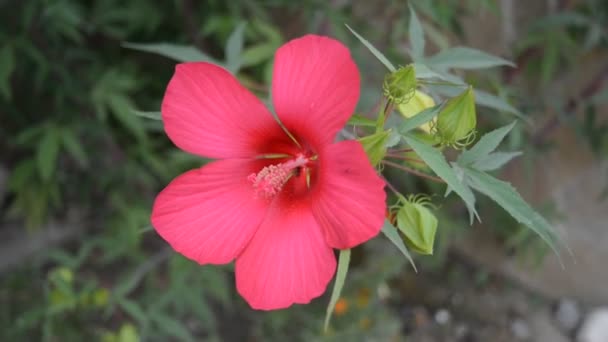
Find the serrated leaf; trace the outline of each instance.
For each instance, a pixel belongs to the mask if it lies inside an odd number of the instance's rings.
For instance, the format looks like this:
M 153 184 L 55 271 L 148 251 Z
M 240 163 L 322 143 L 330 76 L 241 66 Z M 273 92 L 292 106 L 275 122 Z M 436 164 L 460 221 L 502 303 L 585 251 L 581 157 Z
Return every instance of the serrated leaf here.
M 389 219 L 385 219 L 383 226 L 381 230 L 384 235 L 393 243 L 406 258 L 410 263 L 417 273 L 417 269 L 413 260 L 403 241 L 399 235 L 396 227 L 390 223 Z
M 492 131 L 486 134 L 470 149 L 465 151 L 458 157 L 457 162 L 460 165 L 464 167 L 480 159 L 485 157 L 496 149 L 508 133 L 510 132 L 517 122 L 515 121 L 510 124 Z
M 351 251 L 349 248 L 344 250 L 340 250 L 337 270 L 333 288 L 331 296 L 330 301 L 327 307 L 326 312 L 324 324 L 324 331 L 327 331 L 334 308 L 340 297 L 344 284 L 349 267 Z
M 220 64 L 211 57 L 197 49 L 196 47 L 187 45 L 181 45 L 169 43 L 135 43 L 125 42 L 121 46 L 131 49 L 156 54 L 181 62 L 191 62 L 202 61 L 214 63 L 219 65 Z
M 476 89 L 476 103 L 482 106 L 498 110 L 504 112 L 513 114 L 519 118 L 525 120 L 529 120 L 523 113 L 516 108 L 511 105 L 503 99 L 497 96 L 482 90 Z
M 143 117 L 148 119 L 157 120 L 162 120 L 162 116 L 160 111 L 146 111 L 132 110 L 133 114 L 134 114 L 137 116 Z
M 408 31 L 410 43 L 412 47 L 412 51 L 411 55 L 413 60 L 417 60 L 424 57 L 424 53 L 425 43 L 424 32 L 421 25 L 417 15 L 414 9 L 411 5 L 409 5 L 410 13 L 409 29 Z
M 477 160 L 472 164 L 472 168 L 476 169 L 480 171 L 492 171 L 498 169 L 509 162 L 514 158 L 521 155 L 523 153 L 518 151 L 516 152 L 496 152 L 488 154 L 488 155 Z
M 362 116 L 360 115 L 354 114 L 356 115 L 352 115 L 347 123 L 348 124 L 355 126 L 370 127 L 376 127 L 376 121 Z
M 451 68 L 462 69 L 481 69 L 505 65 L 515 67 L 514 63 L 505 59 L 484 52 L 476 49 L 464 47 L 454 47 L 440 52 L 426 59 L 426 63 L 439 69 L 446 70 Z
M 513 114 L 521 119 L 528 120 L 519 110 L 512 106 L 503 99 L 497 96 L 482 90 L 475 89 L 475 100 L 478 105 L 498 110 L 504 112 Z M 461 86 L 430 85 L 429 87 L 434 91 L 445 96 L 457 96 L 462 90 Z
M 502 181 L 491 176 L 484 172 L 466 168 L 464 170 L 469 180 L 470 186 L 481 193 L 487 196 L 499 205 L 513 217 L 518 222 L 525 225 L 539 235 L 551 248 L 559 258 L 559 253 L 557 252 L 556 245 L 558 239 L 551 225 L 527 203 L 510 183 Z
M 241 54 L 243 49 L 244 41 L 244 31 L 247 23 L 241 23 L 237 25 L 237 26 L 228 38 L 225 49 L 225 56 L 227 69 L 234 73 L 238 72 L 240 68 L 241 64 Z
M 38 170 L 41 177 L 44 181 L 49 181 L 54 173 L 57 158 L 60 147 L 60 140 L 56 130 L 52 127 L 49 127 L 39 142 L 36 154 L 36 158 Z
M 411 136 L 406 136 L 404 138 L 407 143 L 430 168 L 442 179 L 446 182 L 450 189 L 451 189 L 463 199 L 469 212 L 470 222 L 472 224 L 475 216 L 479 219 L 479 217 L 475 209 L 475 197 L 470 188 L 460 181 L 452 168 L 450 167 L 442 153 L 436 149 Z
M 349 26 L 346 23 L 345 25 L 357 39 L 359 39 L 364 46 L 383 64 L 388 68 L 388 70 L 392 72 L 396 71 L 396 69 L 392 63 L 378 50 L 370 43 L 364 38 L 361 36 Z
M 421 126 L 430 121 L 437 116 L 439 112 L 443 105 L 441 104 L 426 109 L 415 115 L 410 118 L 406 119 L 399 127 L 399 133 L 404 134 L 416 128 Z
M 8 101 L 11 97 L 11 91 L 10 78 L 16 66 L 14 48 L 10 45 L 5 45 L 0 51 L 0 94 Z

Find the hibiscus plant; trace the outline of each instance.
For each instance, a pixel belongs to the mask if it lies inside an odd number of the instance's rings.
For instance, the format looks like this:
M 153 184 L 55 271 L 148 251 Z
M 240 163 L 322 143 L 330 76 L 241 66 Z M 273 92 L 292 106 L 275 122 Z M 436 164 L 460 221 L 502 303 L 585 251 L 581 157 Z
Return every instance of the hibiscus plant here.
M 136 114 L 161 120 L 168 138 L 179 148 L 194 155 L 215 160 L 177 177 L 156 197 L 150 220 L 157 233 L 178 252 L 202 265 L 234 263 L 237 290 L 252 308 L 266 310 L 287 308 L 295 303 L 304 304 L 323 294 L 331 280 L 335 279 L 325 322 L 327 326 L 346 279 L 351 249 L 383 233 L 415 267 L 410 253 L 432 254 L 439 221 L 435 215 L 436 207 L 430 200 L 434 194 L 402 193 L 383 172 L 386 168 L 441 184 L 446 196 L 453 193 L 462 200 L 467 209 L 470 224 L 479 219 L 475 204 L 475 192 L 486 195 L 520 223 L 535 232 L 557 253 L 557 238 L 550 224 L 527 203 L 510 184 L 489 174 L 518 156 L 521 152 L 496 152 L 497 147 L 518 122 L 514 122 L 483 135 L 478 134 L 476 106 L 481 106 L 522 117 L 520 112 L 503 99 L 470 85 L 455 70 L 479 69 L 514 65 L 510 61 L 471 48 L 455 47 L 425 57 L 425 37 L 420 23 L 412 9 L 409 30 L 411 64 L 397 67 L 369 42 L 349 27 L 352 33 L 387 68 L 378 105 L 367 114 L 354 114 L 360 97 L 360 71 L 346 46 L 333 38 L 309 35 L 289 41 L 275 52 L 270 97 L 260 99 L 239 82 L 235 74 L 241 64 L 238 55 L 243 39 L 243 26 L 238 27 L 229 39 L 226 63 L 213 61 L 199 51 L 171 45 L 151 45 L 131 44 L 127 47 L 165 55 L 181 61 L 167 86 L 160 113 L 140 112 Z

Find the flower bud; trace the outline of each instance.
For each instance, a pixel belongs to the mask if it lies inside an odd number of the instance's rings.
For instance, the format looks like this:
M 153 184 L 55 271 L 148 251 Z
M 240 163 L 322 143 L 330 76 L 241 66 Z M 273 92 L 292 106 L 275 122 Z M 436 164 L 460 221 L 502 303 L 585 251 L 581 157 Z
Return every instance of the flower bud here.
M 416 89 L 413 96 L 408 102 L 401 103 L 396 106 L 401 115 L 407 119 L 412 117 L 426 109 L 435 106 L 435 102 L 433 98 L 425 93 Z M 419 128 L 429 134 L 431 130 L 431 121 L 424 124 L 419 127 Z
M 433 246 L 438 223 L 436 218 L 429 209 L 422 204 L 410 201 L 405 201 L 403 205 L 397 213 L 397 226 L 404 235 L 406 244 L 413 250 L 421 254 L 429 255 L 433 253 Z
M 472 87 L 468 87 L 464 92 L 448 101 L 438 115 L 437 120 L 434 127 L 436 135 L 440 138 L 443 145 L 448 145 L 460 147 L 465 146 L 470 143 L 474 135 L 474 130 L 476 126 L 476 114 L 474 94 Z
M 409 66 L 399 68 L 399 69 L 385 76 L 383 87 L 384 96 L 396 104 L 406 103 L 414 96 L 417 85 L 415 71 L 413 65 L 407 65 Z

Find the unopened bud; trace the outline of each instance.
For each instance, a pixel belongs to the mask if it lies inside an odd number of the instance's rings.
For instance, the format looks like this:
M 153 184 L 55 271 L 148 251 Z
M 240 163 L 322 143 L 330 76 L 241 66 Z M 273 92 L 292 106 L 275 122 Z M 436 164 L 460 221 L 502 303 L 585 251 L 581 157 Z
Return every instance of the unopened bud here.
M 383 87 L 384 96 L 396 104 L 400 104 L 408 102 L 413 97 L 416 90 L 417 82 L 414 68 L 411 64 L 407 66 L 399 68 L 399 69 L 385 76 Z
M 447 101 L 447 102 L 438 115 L 437 120 L 434 126 L 436 135 L 440 138 L 443 145 L 447 145 L 461 147 L 468 145 L 474 137 L 474 132 L 476 125 L 476 114 L 474 94 L 472 87 L 468 87 L 463 93 Z

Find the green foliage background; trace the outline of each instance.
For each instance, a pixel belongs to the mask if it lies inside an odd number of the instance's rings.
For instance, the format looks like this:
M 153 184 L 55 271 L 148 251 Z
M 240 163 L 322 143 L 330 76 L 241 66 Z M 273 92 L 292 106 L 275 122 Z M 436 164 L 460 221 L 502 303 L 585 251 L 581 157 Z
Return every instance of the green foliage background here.
M 379 30 L 349 2 L 335 6 L 323 1 L 193 1 L 37 0 L 29 1 L 0 1 L 0 170 L 9 175 L 0 186 L 0 232 L 34 241 L 54 229 L 69 235 L 58 244 L 44 238 L 32 255 L 0 267 L 0 340 L 82 341 L 86 339 L 127 342 L 139 340 L 245 340 L 319 339 L 328 295 L 308 306 L 272 313 L 255 313 L 237 296 L 230 267 L 201 267 L 173 253 L 149 228 L 150 207 L 156 193 L 179 173 L 201 165 L 205 161 L 179 151 L 166 139 L 161 122 L 144 118 L 157 112 L 175 60 L 186 57 L 216 61 L 237 74 L 247 87 L 264 97 L 271 75 L 272 57 L 277 47 L 290 38 L 310 32 L 333 35 L 351 46 L 358 61 L 367 53 L 343 24 L 347 23 L 371 41 L 383 43 L 385 55 L 405 66 L 408 61 L 401 47 L 408 36 L 408 4 L 383 3 L 377 18 L 391 18 L 389 35 Z M 537 21 L 513 47 L 513 54 L 528 83 L 540 88 L 552 82 L 562 70 L 573 68 L 589 53 L 605 51 L 608 40 L 608 6 L 600 1 L 581 1 Z M 343 296 L 361 304 L 335 320 L 335 324 L 323 338 L 330 340 L 365 334 L 382 340 L 399 335 L 399 318 L 375 290 L 401 272 L 410 272 L 398 251 L 388 251 L 376 240 L 353 252 L 353 263 Z M 583 136 L 599 155 L 608 151 L 608 126 L 598 120 L 597 107 L 608 100 L 605 88 L 595 89 L 589 96 L 574 94 L 576 109 L 569 98 L 546 103 L 542 90 L 535 93 L 506 83 L 509 76 L 494 72 L 473 74 L 467 81 L 488 87 L 504 98 L 523 104 L 522 116 L 528 117 L 550 106 L 560 115 L 534 119 L 568 124 Z M 461 16 L 483 9 L 501 15 L 495 1 L 414 1 L 433 49 L 443 50 L 448 40 L 458 40 L 462 32 Z M 518 125 L 508 143 L 512 149 L 523 149 L 531 158 L 551 146 L 535 126 Z M 521 246 L 540 245 L 510 220 L 496 228 L 498 234 Z M 512 115 L 484 116 L 481 130 L 510 122 Z M 371 108 L 380 86 L 375 92 L 365 88 L 360 108 Z M 385 71 L 373 60 L 365 61 L 370 67 L 380 80 Z M 409 189 L 432 190 L 433 185 L 415 181 Z M 371 73 L 362 73 L 368 84 L 378 83 Z M 583 117 L 568 114 L 583 107 Z M 10 253 L 12 245 L 1 248 Z

